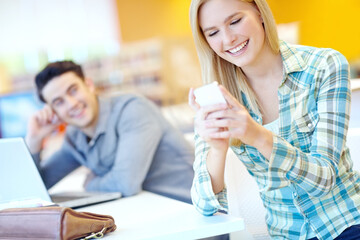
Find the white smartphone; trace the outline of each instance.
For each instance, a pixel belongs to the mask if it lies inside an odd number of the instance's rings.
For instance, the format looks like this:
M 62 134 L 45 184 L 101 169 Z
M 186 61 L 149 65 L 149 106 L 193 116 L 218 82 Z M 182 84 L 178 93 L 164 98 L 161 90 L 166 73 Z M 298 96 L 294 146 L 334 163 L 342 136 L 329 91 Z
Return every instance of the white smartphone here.
M 195 101 L 202 107 L 215 104 L 224 103 L 226 104 L 226 101 L 220 90 L 218 86 L 218 82 L 215 81 L 215 82 L 202 86 L 194 90 L 194 94 L 196 98 Z

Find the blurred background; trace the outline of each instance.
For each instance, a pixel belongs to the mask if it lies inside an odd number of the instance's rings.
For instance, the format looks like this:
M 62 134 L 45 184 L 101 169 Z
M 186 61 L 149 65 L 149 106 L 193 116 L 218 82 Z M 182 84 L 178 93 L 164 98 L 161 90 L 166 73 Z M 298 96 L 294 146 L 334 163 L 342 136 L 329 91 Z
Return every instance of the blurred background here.
M 28 118 L 33 112 L 42 107 L 35 94 L 33 84 L 35 74 L 50 61 L 63 60 L 73 60 L 83 65 L 86 75 L 92 78 L 100 95 L 114 95 L 124 92 L 133 92 L 144 95 L 160 106 L 164 114 L 173 124 L 181 129 L 187 139 L 191 142 L 193 138 L 192 127 L 193 114 L 186 102 L 189 88 L 201 85 L 200 71 L 188 18 L 190 0 L 0 0 L 0 137 L 21 137 L 25 135 Z M 356 111 L 360 106 L 360 77 L 360 30 L 359 26 L 360 0 L 296 0 L 267 0 L 277 21 L 280 38 L 291 43 L 334 49 L 344 54 L 350 64 L 353 91 L 352 100 L 352 109 L 348 142 L 354 162 L 354 169 L 360 170 L 360 150 L 357 146 L 360 140 L 360 111 Z M 235 234 L 235 239 L 251 239 L 260 240 L 269 239 L 264 219 L 265 211 L 259 198 L 257 185 L 237 158 L 230 156 L 227 165 L 227 177 L 230 213 L 245 218 L 247 230 Z M 54 147 L 53 141 L 49 146 Z
M 185 103 L 189 87 L 195 87 L 201 85 L 199 65 L 192 39 L 188 16 L 190 0 L 18 0 L 0 0 L 0 137 L 24 136 L 28 116 L 41 106 L 34 94 L 33 81 L 35 74 L 50 61 L 71 59 L 83 65 L 85 72 L 96 84 L 99 94 L 117 94 L 121 92 L 135 92 L 144 95 L 161 106 L 170 106 Z M 288 0 L 267 0 L 272 9 L 279 28 L 279 34 L 282 39 L 294 43 L 336 49 L 346 56 L 351 65 L 351 78 L 358 78 L 360 74 L 360 29 L 357 25 L 360 8 L 360 0 L 304 0 L 300 1 Z

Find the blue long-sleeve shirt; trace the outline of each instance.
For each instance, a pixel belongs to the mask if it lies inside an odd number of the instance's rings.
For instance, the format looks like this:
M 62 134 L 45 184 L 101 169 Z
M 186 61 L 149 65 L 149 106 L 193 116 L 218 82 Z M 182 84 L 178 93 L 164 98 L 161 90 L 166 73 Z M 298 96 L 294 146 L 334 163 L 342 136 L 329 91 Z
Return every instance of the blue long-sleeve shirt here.
M 324 49 L 302 46 L 294 46 L 281 42 L 280 48 L 284 69 L 284 78 L 278 90 L 279 108 L 279 134 L 273 134 L 273 148 L 269 161 L 256 148 L 247 145 L 235 146 L 230 147 L 244 164 L 251 175 L 255 178 L 260 190 L 260 195 L 267 212 L 266 217 L 269 233 L 273 239 L 305 239 L 313 236 L 307 236 L 308 232 L 314 233 L 318 239 L 333 239 L 348 227 L 360 223 L 360 180 L 359 173 L 353 171 L 349 150 L 346 146 L 346 138 L 349 121 L 351 92 L 347 61 L 341 54 L 331 49 Z M 209 149 L 209 145 L 196 134 L 195 139 L 195 161 L 194 165 L 195 175 L 192 190 L 192 199 L 196 208 L 204 215 L 211 215 L 220 210 L 227 210 L 226 189 L 215 195 L 212 190 L 211 181 L 206 165 L 206 160 Z M 262 118 L 253 112 L 249 111 L 253 119 L 262 125 Z M 249 109 L 246 97 L 243 96 L 244 105 Z
M 166 121 L 157 107 L 152 103 L 144 98 L 133 95 L 123 95 L 118 97 L 99 100 L 99 118 L 94 136 L 89 143 L 86 135 L 78 129 L 71 126 L 67 126 L 64 142 L 61 149 L 40 164 L 40 172 L 48 189 L 73 170 L 81 165 L 87 166 L 96 176 L 84 187 L 89 191 L 119 191 L 125 196 L 134 195 L 143 189 L 183 201 L 190 202 L 190 190 L 193 177 L 193 150 L 186 141 L 181 133 Z

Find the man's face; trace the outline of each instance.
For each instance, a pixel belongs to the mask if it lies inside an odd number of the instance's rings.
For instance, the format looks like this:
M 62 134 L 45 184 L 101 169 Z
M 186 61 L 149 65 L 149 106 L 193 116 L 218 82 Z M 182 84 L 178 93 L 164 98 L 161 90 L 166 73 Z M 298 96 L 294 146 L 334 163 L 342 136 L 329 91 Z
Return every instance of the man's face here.
M 95 127 L 98 114 L 98 104 L 96 96 L 92 90 L 86 85 L 85 81 L 72 72 L 67 72 L 50 80 L 42 90 L 42 94 L 45 100 L 61 120 L 70 125 L 72 125 L 81 129 L 91 128 Z

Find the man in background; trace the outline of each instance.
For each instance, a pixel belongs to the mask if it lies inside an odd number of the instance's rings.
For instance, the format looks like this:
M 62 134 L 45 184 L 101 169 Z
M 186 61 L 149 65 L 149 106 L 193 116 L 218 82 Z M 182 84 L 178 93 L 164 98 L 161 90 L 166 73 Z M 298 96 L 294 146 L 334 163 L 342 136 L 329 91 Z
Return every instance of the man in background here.
M 47 188 L 51 187 L 72 171 L 82 165 L 91 170 L 84 184 L 86 191 L 121 192 L 123 196 L 131 196 L 141 191 L 142 189 L 172 198 L 191 203 L 190 190 L 193 178 L 193 150 L 183 137 L 181 133 L 166 121 L 157 107 L 145 98 L 134 95 L 126 94 L 109 98 L 98 97 L 94 92 L 94 87 L 90 79 L 84 76 L 81 66 L 69 61 L 49 63 L 35 78 L 36 87 L 40 99 L 45 103 L 45 107 L 33 115 L 29 121 L 27 134 L 25 140 L 35 160 Z M 63 143 L 60 149 L 44 161 L 40 161 L 43 140 L 48 136 L 58 127 L 61 122 L 67 125 Z

